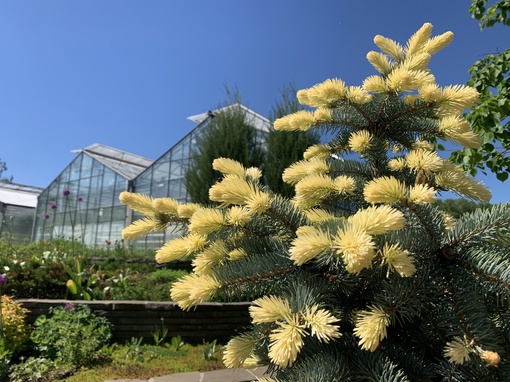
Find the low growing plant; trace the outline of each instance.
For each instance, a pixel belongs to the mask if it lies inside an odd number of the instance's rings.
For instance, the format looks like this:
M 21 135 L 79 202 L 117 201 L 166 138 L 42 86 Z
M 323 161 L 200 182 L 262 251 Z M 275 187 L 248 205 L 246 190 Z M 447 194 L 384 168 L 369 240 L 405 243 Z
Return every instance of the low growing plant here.
M 165 319 L 161 318 L 161 328 L 156 327 L 155 331 L 151 333 L 153 337 L 154 343 L 157 346 L 161 345 L 165 340 L 168 333 L 168 329 L 164 325 L 164 320 Z
M 70 278 L 66 283 L 67 289 L 75 299 L 83 299 L 88 301 L 92 300 L 94 295 L 93 286 L 98 277 L 93 271 L 93 267 L 88 271 L 83 269 L 82 260 L 80 256 L 75 258 L 74 267 L 68 266 L 64 261 L 62 264 Z
M 177 352 L 182 350 L 185 345 L 186 344 L 182 341 L 181 336 L 176 336 L 171 338 L 170 344 L 166 345 L 172 350 L 177 351 Z
M 204 348 L 203 355 L 205 360 L 211 360 L 213 359 L 217 349 L 217 340 L 214 340 L 214 341 L 210 343 L 206 343 Z
M 97 316 L 85 305 L 61 307 L 50 308 L 51 317 L 47 319 L 45 315 L 38 317 L 34 324 L 35 328 L 31 335 L 31 339 L 36 349 L 43 357 L 55 360 L 57 364 L 65 364 L 77 367 L 93 364 L 100 359 L 100 349 L 110 341 L 112 326 L 106 318 Z
M 57 368 L 54 362 L 49 359 L 41 357 L 29 357 L 26 361 L 12 366 L 10 370 L 9 379 L 10 382 L 50 382 L 56 379 Z

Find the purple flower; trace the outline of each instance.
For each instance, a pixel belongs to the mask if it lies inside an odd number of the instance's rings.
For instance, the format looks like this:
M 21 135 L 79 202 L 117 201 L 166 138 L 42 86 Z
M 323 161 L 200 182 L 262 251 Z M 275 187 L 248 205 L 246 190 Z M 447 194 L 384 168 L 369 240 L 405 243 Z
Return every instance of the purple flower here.
M 49 214 L 45 214 L 43 215 L 44 219 L 49 219 L 50 215 L 49 217 Z
M 57 205 L 54 203 L 52 203 L 50 207 L 52 209 L 57 209 Z
M 106 245 L 109 246 L 111 245 L 111 241 L 110 240 L 106 240 Z
M 6 283 L 7 277 L 5 273 L 4 274 L 0 274 L 0 286 Z
M 76 199 L 78 203 L 79 202 L 83 201 L 83 197 L 82 196 L 78 196 Z
M 66 303 L 65 306 L 65 310 L 67 311 L 71 310 L 72 307 L 70 303 Z
M 65 188 L 64 188 L 62 192 L 63 197 L 64 196 L 66 196 L 70 195 L 71 191 L 69 189 Z

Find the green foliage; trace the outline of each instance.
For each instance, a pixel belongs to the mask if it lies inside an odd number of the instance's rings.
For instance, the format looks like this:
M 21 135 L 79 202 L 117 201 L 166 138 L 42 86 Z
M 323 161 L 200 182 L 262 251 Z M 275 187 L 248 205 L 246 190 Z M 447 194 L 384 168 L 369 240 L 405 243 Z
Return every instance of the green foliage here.
M 99 350 L 110 341 L 112 325 L 103 317 L 96 316 L 87 306 L 80 305 L 68 307 L 59 307 L 49 310 L 52 316 L 48 318 L 44 315 L 38 317 L 34 324 L 34 330 L 31 334 L 31 339 L 37 351 L 45 358 L 53 360 L 58 364 L 67 364 L 76 367 L 92 364 L 100 359 L 101 355 Z
M 9 382 L 51 382 L 57 380 L 59 372 L 57 367 L 53 361 L 49 359 L 40 357 L 29 357 L 28 359 L 21 363 L 13 365 L 10 370 L 9 377 Z
M 162 322 L 161 323 L 161 328 L 156 328 L 154 332 L 151 332 L 152 336 L 153 336 L 154 344 L 157 346 L 161 345 L 165 340 L 167 336 L 168 332 L 168 328 L 165 327 L 164 324 L 163 318 L 161 318 Z
M 451 159 L 455 162 L 461 164 L 474 175 L 480 170 L 485 173 L 485 168 L 496 174 L 498 179 L 502 181 L 506 180 L 510 173 L 510 118 L 510 48 L 499 54 L 491 54 L 475 63 L 470 69 L 471 77 L 467 85 L 475 87 L 480 94 L 481 102 L 473 107 L 466 117 L 471 123 L 473 128 L 481 138 L 482 144 L 480 149 L 466 148 L 452 153 Z
M 204 346 L 203 356 L 205 360 L 212 360 L 217 350 L 217 342 L 215 339 L 214 341 L 210 343 L 206 343 Z
M 209 203 L 208 190 L 217 180 L 220 174 L 211 168 L 211 164 L 214 159 L 222 157 L 233 159 L 241 163 L 246 167 L 260 167 L 263 161 L 264 153 L 261 142 L 260 133 L 249 123 L 245 109 L 241 106 L 239 93 L 237 91 L 233 96 L 229 96 L 229 100 L 232 104 L 222 108 L 215 114 L 210 116 L 203 124 L 207 124 L 202 131 L 185 173 L 185 182 L 187 191 L 192 201 L 198 203 Z
M 469 11 L 474 18 L 479 21 L 481 30 L 487 27 L 491 27 L 497 23 L 501 23 L 505 25 L 510 26 L 510 20 L 508 16 L 510 12 L 510 3 L 506 0 L 499 0 L 492 2 L 495 3 L 487 8 L 489 0 L 472 0 L 472 3 L 469 9 Z
M 496 174 L 497 178 L 502 181 L 507 180 L 510 172 L 510 48 L 503 52 L 491 54 L 473 64 L 469 70 L 471 77 L 467 84 L 477 89 L 480 94 L 480 103 L 474 106 L 466 116 L 475 131 L 480 136 L 482 144 L 480 149 L 466 148 L 452 153 L 451 160 L 462 165 L 474 176 L 480 169 L 483 173 L 487 169 Z M 497 22 L 510 27 L 510 20 L 508 16 L 510 5 L 507 0 L 500 0 L 490 7 L 486 8 L 488 0 L 473 0 L 470 11 L 474 18 L 480 21 L 480 28 L 491 27 Z
M 264 181 L 271 190 L 281 195 L 289 198 L 294 196 L 294 188 L 283 181 L 282 176 L 283 171 L 292 164 L 303 158 L 303 154 L 308 147 L 319 142 L 319 137 L 312 132 L 295 131 L 293 132 L 283 132 L 271 128 L 266 138 L 267 152 L 263 167 Z M 297 100 L 295 87 L 291 84 L 280 90 L 281 99 L 275 103 L 270 113 L 271 122 L 288 114 L 304 109 Z
M 458 218 L 464 214 L 473 212 L 479 208 L 488 208 L 492 205 L 489 203 L 477 203 L 473 201 L 469 201 L 465 199 L 460 198 L 458 199 L 451 199 L 439 200 L 435 202 L 435 204 L 439 210 L 447 212 L 450 215 L 455 218 Z
M 181 336 L 175 336 L 173 337 L 172 337 L 170 342 L 167 347 L 177 352 L 182 350 L 186 344 L 182 341 Z
M 3 349 L 3 345 L 1 343 L 1 339 L 0 341 L 0 380 L 3 380 L 2 381 L 6 378 L 8 373 L 12 355 L 12 353 Z
M 74 267 L 69 266 L 63 262 L 62 264 L 67 273 L 71 277 L 66 283 L 67 288 L 69 292 L 70 292 L 74 299 L 85 300 L 91 301 L 93 297 L 93 286 L 98 278 L 96 274 L 94 274 L 92 269 L 88 271 L 84 270 L 83 271 L 81 257 L 79 256 L 75 258 Z
M 130 272 L 129 269 L 121 270 L 104 281 L 99 282 L 98 285 L 102 287 L 104 299 L 123 300 L 169 301 L 169 286 L 189 272 L 183 270 L 163 269 L 155 269 L 153 268 L 142 271 L 136 272 Z

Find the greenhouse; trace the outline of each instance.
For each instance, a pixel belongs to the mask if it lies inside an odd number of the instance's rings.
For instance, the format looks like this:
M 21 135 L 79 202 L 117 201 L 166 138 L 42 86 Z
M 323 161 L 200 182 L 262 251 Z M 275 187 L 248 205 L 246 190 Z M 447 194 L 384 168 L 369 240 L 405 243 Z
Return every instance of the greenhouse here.
M 103 246 L 120 239 L 121 232 L 125 225 L 127 213 L 126 207 L 119 202 L 118 197 L 122 191 L 130 190 L 132 182 L 142 171 L 152 164 L 153 160 L 100 144 L 94 144 L 83 149 L 73 151 L 78 155 L 46 189 L 39 195 L 33 236 L 34 240 L 47 239 L 62 239 L 79 241 L 91 246 Z
M 43 189 L 36 187 L 29 186 L 8 182 L 0 181 L 0 237 L 5 239 L 14 243 L 22 243 L 23 241 L 30 240 L 34 221 L 35 211 L 37 203 L 37 198 Z
M 119 194 L 124 191 L 128 191 L 146 194 L 155 197 L 169 197 L 184 203 L 189 201 L 185 186 L 184 174 L 194 147 L 200 139 L 201 134 L 215 114 L 221 112 L 224 108 L 188 117 L 198 125 L 155 161 L 130 153 L 100 144 L 94 144 L 83 149 L 74 151 L 78 155 L 40 195 L 38 201 L 33 236 L 34 240 L 59 238 L 78 241 L 93 247 L 103 247 L 115 243 L 121 243 L 121 233 L 123 228 L 139 217 L 119 201 Z M 157 248 L 172 237 L 182 234 L 176 226 L 164 232 L 155 233 L 131 243 L 122 244 L 140 248 Z M 227 106 L 227 108 L 240 107 L 245 113 L 247 121 L 259 131 L 267 131 L 270 125 L 269 120 L 240 104 Z

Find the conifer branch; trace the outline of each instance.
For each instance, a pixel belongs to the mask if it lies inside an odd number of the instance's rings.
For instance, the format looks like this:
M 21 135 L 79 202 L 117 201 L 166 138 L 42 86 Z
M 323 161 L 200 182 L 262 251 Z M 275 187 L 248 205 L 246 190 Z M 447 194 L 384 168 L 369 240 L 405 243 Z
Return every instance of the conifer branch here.
M 452 281 L 450 272 L 444 272 L 447 274 L 448 282 L 448 287 L 445 291 L 445 293 L 450 299 L 453 304 L 456 313 L 462 327 L 462 331 L 466 336 L 468 340 L 474 340 L 475 338 L 472 332 L 471 332 L 469 323 L 468 323 L 466 315 L 461 305 L 459 300 L 460 300 Z
M 479 276 L 492 283 L 502 286 L 510 291 L 510 282 L 502 280 L 494 275 L 488 273 L 483 271 L 477 267 L 465 261 L 459 260 L 458 259 L 457 264 L 467 270 Z
M 261 280 L 266 280 L 284 276 L 291 273 L 295 271 L 295 267 L 288 267 L 286 268 L 278 269 L 271 272 L 268 272 L 264 274 L 259 273 L 251 276 L 247 276 L 239 278 L 233 280 L 223 281 L 220 288 L 225 288 L 233 286 L 236 286 L 240 284 L 254 282 L 258 282 Z

